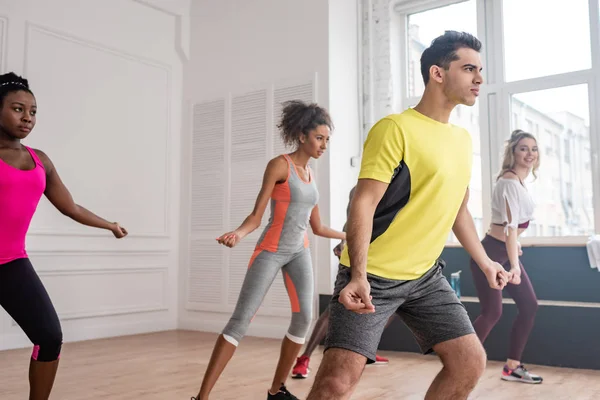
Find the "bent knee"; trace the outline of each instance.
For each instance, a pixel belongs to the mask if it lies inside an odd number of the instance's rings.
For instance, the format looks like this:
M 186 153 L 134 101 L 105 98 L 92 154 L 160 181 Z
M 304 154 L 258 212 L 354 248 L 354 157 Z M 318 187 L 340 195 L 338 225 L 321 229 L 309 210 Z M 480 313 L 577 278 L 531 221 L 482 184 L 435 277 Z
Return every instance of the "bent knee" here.
M 302 343 L 304 343 L 304 339 L 309 331 L 311 324 L 312 313 L 309 311 L 307 312 L 293 313 L 288 333 L 288 337 L 293 341 L 298 342 L 290 337 L 291 336 L 298 338 L 302 338 Z
M 492 324 L 496 324 L 500 319 L 502 315 L 502 304 L 499 305 L 501 306 L 495 307 L 488 307 L 482 310 L 481 316 L 480 317 L 484 319 L 486 321 Z
M 333 376 L 331 375 L 327 375 L 315 382 L 315 388 L 321 393 L 326 393 L 328 397 L 337 398 L 342 398 L 346 396 L 352 389 L 357 382 L 351 382 L 349 378 L 338 375 Z
M 525 305 L 524 308 L 522 305 L 518 310 L 520 314 L 523 314 L 528 316 L 533 317 L 535 316 L 539 307 L 539 306 L 538 302 L 536 298 L 534 298 Z
M 325 351 L 317 379 L 324 381 L 330 387 L 342 392 L 352 389 L 358 382 L 366 364 L 366 357 L 362 355 L 346 349 L 338 348 L 330 348 Z
M 292 318 L 292 322 L 297 324 L 300 326 L 307 327 L 307 330 L 310 326 L 312 321 L 312 311 L 311 309 L 307 307 L 307 309 L 297 313 L 293 313 Z
M 443 356 L 441 355 L 443 364 L 452 374 L 457 376 L 472 377 L 476 380 L 483 374 L 487 361 L 487 356 L 483 347 L 480 341 L 474 333 L 451 341 L 452 343 L 448 343 L 445 347 Z
M 222 332 L 221 332 L 225 340 L 237 347 L 242 339 L 245 335 L 249 326 L 250 321 L 246 321 L 236 320 L 231 319 Z
M 50 362 L 58 360 L 62 349 L 63 339 L 61 331 L 47 336 L 45 338 L 34 344 L 34 347 L 32 353 L 32 359 L 37 361 L 46 362 Z
M 463 354 L 461 366 L 456 368 L 453 372 L 459 375 L 462 375 L 465 380 L 476 382 L 484 373 L 487 361 L 487 356 L 480 342 L 478 346 L 474 346 Z
M 325 356 L 315 379 L 314 387 L 319 393 L 327 395 L 325 398 L 344 398 L 353 391 L 361 376 L 363 367 L 352 367 L 342 364 L 336 364 L 336 361 L 329 360 L 329 362 L 326 362 Z

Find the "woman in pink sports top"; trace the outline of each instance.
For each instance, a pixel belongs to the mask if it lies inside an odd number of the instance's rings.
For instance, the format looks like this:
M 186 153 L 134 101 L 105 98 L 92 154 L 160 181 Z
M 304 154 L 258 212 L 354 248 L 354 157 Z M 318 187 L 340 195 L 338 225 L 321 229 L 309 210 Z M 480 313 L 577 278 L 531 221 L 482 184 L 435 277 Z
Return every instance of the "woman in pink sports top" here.
M 23 330 L 34 345 L 29 372 L 30 389 L 29 400 L 48 400 L 52 388 L 58 365 L 62 342 L 62 332 L 59 319 L 48 294 L 30 262 L 25 247 L 25 238 L 32 218 L 42 194 L 63 214 L 82 224 L 111 231 L 116 238 L 127 236 L 127 231 L 117 223 L 107 221 L 75 203 L 48 156 L 40 150 L 35 150 L 21 144 L 35 126 L 37 107 L 35 97 L 29 88 L 28 81 L 11 72 L 0 76 L 0 305 Z

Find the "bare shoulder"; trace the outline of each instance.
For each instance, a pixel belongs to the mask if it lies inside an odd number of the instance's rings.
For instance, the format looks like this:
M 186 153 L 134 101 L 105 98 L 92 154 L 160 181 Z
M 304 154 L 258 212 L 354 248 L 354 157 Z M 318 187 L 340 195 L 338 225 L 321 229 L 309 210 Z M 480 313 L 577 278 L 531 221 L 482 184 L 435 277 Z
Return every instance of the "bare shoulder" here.
M 267 175 L 271 175 L 275 176 L 279 180 L 284 180 L 287 178 L 288 170 L 288 163 L 283 155 L 279 155 L 268 162 L 265 173 Z
M 502 176 L 503 179 L 508 179 L 518 181 L 519 179 L 517 175 L 509 171 L 506 171 Z
M 280 155 L 275 157 L 270 160 L 267 166 L 267 168 L 273 168 L 280 169 L 282 168 L 287 170 L 287 165 L 288 163 L 286 159 L 283 155 Z
M 53 165 L 51 160 L 47 154 L 43 151 L 39 149 L 33 148 L 32 149 L 38 157 L 48 172 L 51 169 Z
M 45 160 L 43 159 L 49 160 L 49 158 L 45 152 L 39 149 L 35 148 L 31 148 L 41 160 Z

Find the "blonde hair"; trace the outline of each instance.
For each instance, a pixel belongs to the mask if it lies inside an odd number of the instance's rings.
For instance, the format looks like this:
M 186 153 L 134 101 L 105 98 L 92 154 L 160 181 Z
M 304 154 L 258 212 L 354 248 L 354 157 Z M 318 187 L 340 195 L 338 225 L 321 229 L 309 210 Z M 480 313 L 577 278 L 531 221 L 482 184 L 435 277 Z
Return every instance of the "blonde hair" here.
M 513 169 L 515 161 L 514 153 L 517 146 L 520 141 L 527 138 L 532 139 L 537 142 L 535 136 L 530 133 L 525 132 L 522 130 L 518 129 L 513 131 L 510 137 L 506 142 L 505 149 L 504 149 L 502 165 L 501 170 L 498 175 L 497 179 L 501 178 L 505 173 Z M 536 173 L 539 167 L 540 163 L 540 156 L 538 150 L 538 156 L 534 165 L 531 172 L 536 179 L 537 177 Z

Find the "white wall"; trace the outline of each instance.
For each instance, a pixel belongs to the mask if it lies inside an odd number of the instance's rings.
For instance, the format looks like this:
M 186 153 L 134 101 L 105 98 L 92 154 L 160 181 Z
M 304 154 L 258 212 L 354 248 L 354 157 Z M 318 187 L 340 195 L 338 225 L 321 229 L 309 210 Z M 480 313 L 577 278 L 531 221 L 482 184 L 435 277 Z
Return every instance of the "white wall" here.
M 16 2 L 3 1 L 0 7 L 0 66 L 4 72 L 13 71 L 28 78 L 39 105 L 38 124 L 25 143 L 44 150 L 54 162 L 60 175 L 78 203 L 109 220 L 119 221 L 131 234 L 118 242 L 110 232 L 80 226 L 60 215 L 44 198 L 33 221 L 27 243 L 30 257 L 49 292 L 61 319 L 66 341 L 177 328 L 178 253 L 181 161 L 180 157 L 182 64 L 185 56 L 185 36 L 180 28 L 186 5 L 162 10 L 140 1 L 105 0 L 101 2 L 82 2 L 78 0 L 23 0 Z M 0 314 L 0 349 L 29 345 L 28 339 L 2 310 Z
M 182 217 L 182 235 L 189 235 L 189 242 L 182 241 L 182 259 L 180 328 L 220 331 L 231 314 L 251 253 L 262 227 L 232 250 L 218 246 L 214 239 L 219 235 L 238 226 L 251 210 L 259 188 L 261 176 L 269 158 L 283 151 L 274 125 L 279 116 L 277 103 L 284 98 L 309 96 L 325 107 L 329 106 L 329 36 L 328 2 L 320 0 L 258 0 L 250 2 L 243 0 L 193 1 L 191 19 L 191 59 L 185 70 L 186 130 L 192 132 L 184 146 L 188 150 L 183 163 L 190 166 L 183 174 L 184 189 L 182 207 L 192 213 Z M 250 327 L 249 335 L 281 337 L 289 321 L 289 301 L 278 279 Z M 330 225 L 330 171 L 331 153 L 326 153 L 313 167 L 317 176 L 323 222 Z M 313 238 L 312 245 L 319 290 L 323 280 L 327 288 L 330 284 L 331 245 L 328 240 Z M 249 115 L 253 118 L 251 125 L 242 119 Z M 248 124 L 248 129 L 238 129 L 238 124 Z M 339 142 L 345 139 L 338 133 Z
M 329 108 L 336 128 L 329 147 L 331 185 L 329 189 L 331 209 L 331 225 L 337 228 L 343 226 L 346 220 L 346 209 L 350 190 L 356 183 L 359 171 L 360 161 L 359 155 L 362 148 L 362 141 L 360 133 L 359 103 L 363 101 L 359 96 L 359 80 L 358 59 L 359 55 L 358 36 L 358 15 L 357 0 L 329 0 Z M 322 294 L 332 294 L 338 264 L 338 260 L 330 251 L 330 275 L 324 276 L 321 271 L 318 292 Z M 337 240 L 331 242 L 330 249 L 337 244 Z M 319 266 L 320 271 L 324 270 L 325 263 Z

